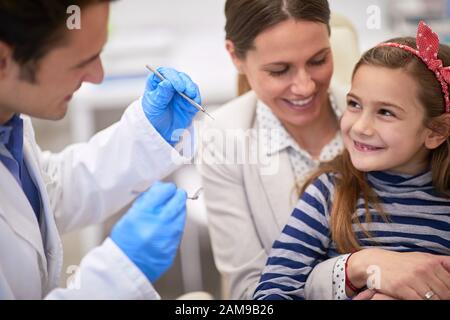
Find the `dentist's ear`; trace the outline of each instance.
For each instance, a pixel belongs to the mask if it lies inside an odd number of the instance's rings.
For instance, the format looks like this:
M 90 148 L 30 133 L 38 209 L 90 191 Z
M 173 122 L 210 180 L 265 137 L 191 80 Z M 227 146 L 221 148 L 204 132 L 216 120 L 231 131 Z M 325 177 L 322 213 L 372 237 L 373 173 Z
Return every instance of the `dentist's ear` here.
M 225 43 L 225 47 L 230 56 L 231 59 L 237 70 L 237 71 L 241 74 L 245 73 L 243 71 L 242 61 L 238 56 L 236 53 L 235 47 L 234 43 L 230 40 L 226 40 Z
M 437 120 L 433 120 L 429 129 L 429 132 L 425 140 L 425 147 L 431 150 L 437 148 L 449 138 L 450 132 L 450 113 L 446 113 L 438 118 Z
M 0 80 L 5 78 L 5 77 L 8 73 L 10 70 L 12 62 L 12 50 L 10 46 L 4 42 L 0 40 Z

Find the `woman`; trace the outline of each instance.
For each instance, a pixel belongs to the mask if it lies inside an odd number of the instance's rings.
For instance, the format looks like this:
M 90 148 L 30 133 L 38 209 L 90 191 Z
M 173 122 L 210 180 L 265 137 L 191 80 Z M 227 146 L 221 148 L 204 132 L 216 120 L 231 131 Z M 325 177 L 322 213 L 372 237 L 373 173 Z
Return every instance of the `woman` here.
M 251 298 L 273 243 L 280 233 L 297 201 L 298 195 L 297 189 L 318 164 L 332 159 L 342 151 L 342 142 L 338 127 L 338 121 L 345 104 L 345 89 L 329 88 L 333 70 L 333 61 L 330 43 L 330 10 L 326 0 L 291 1 L 275 0 L 227 0 L 225 9 L 226 19 L 226 47 L 234 64 L 241 75 L 241 87 L 245 86 L 245 77 L 252 90 L 221 108 L 216 114 L 216 121 L 210 125 L 220 130 L 221 136 L 212 141 L 209 137 L 204 152 L 205 157 L 201 169 L 203 178 L 212 244 L 217 267 L 224 277 L 226 286 L 225 291 L 233 299 L 247 299 Z M 331 270 L 321 272 L 331 282 Z M 230 147 L 239 153 L 230 160 Z M 229 141 L 238 141 L 230 146 Z

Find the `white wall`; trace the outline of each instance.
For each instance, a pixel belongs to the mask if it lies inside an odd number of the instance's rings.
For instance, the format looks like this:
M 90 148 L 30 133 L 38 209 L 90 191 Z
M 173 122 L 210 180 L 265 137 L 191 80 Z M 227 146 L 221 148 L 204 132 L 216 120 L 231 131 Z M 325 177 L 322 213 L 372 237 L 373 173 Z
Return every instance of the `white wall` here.
M 358 33 L 359 42 L 361 51 L 364 51 L 380 42 L 392 37 L 389 9 L 389 0 L 329 0 L 331 10 L 333 12 L 341 14 L 348 18 L 354 25 Z M 367 23 L 373 11 L 369 10 L 374 6 L 379 9 L 381 20 L 380 29 L 372 29 L 368 27 Z
M 162 1 L 146 0 L 122 0 L 112 5 L 113 9 L 111 19 L 112 23 L 118 26 L 138 27 L 159 26 L 163 26 L 171 28 L 180 32 L 185 32 L 190 29 L 199 28 L 207 28 L 211 31 L 215 32 L 223 29 L 224 23 L 224 18 L 223 11 L 225 0 L 166 0 Z
M 224 48 L 225 26 L 224 7 L 226 0 L 167 0 L 163 1 L 141 0 L 121 0 L 112 5 L 110 29 L 110 39 L 103 54 L 106 76 L 140 75 L 145 76 L 144 65 L 148 63 L 156 66 L 163 65 L 175 67 L 189 74 L 200 86 L 204 100 L 209 104 L 217 105 L 235 96 L 236 90 L 236 72 Z M 392 36 L 389 26 L 388 11 L 388 0 L 329 0 L 332 11 L 342 14 L 352 21 L 360 35 L 359 40 L 361 51 Z M 366 9 L 370 6 L 376 6 L 380 8 L 381 16 L 381 28 L 377 30 L 367 29 L 367 20 L 369 16 Z

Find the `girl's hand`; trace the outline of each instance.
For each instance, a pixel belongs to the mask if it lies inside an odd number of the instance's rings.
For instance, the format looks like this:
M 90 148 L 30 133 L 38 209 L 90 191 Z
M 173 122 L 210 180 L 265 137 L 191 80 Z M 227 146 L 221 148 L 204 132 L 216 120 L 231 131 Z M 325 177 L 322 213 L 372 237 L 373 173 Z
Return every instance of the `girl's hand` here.
M 387 295 L 382 294 L 370 289 L 366 289 L 357 295 L 353 300 L 396 300 L 396 299 Z
M 450 299 L 450 257 L 416 252 L 401 253 L 374 248 L 361 250 L 355 253 L 349 258 L 347 273 L 350 280 L 356 287 L 364 287 L 369 279 L 369 285 L 373 284 L 376 291 L 383 294 L 394 298 L 410 300 L 415 299 L 419 300 L 426 299 L 425 295 L 431 291 L 435 294 L 430 299 L 440 299 L 445 300 Z
M 376 291 L 371 289 L 367 289 L 361 292 L 352 299 L 353 300 L 371 300 L 376 293 Z
M 371 299 L 369 300 L 399 300 L 397 299 L 396 299 L 390 296 L 379 293 L 375 293 Z

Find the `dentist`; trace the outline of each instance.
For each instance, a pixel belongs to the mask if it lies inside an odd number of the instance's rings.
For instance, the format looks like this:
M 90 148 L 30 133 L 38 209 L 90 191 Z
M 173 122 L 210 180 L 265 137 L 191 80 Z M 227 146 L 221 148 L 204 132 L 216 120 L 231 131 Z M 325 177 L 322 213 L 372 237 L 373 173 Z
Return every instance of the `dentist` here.
M 175 92 L 183 92 L 200 104 L 200 95 L 197 87 L 187 75 L 168 68 L 158 69 L 168 80 L 161 81 L 153 75 L 149 76 L 143 97 L 130 105 L 119 122 L 97 134 L 88 142 L 70 146 L 57 154 L 41 151 L 35 142 L 33 130 L 29 116 L 56 121 L 64 116 L 73 93 L 85 82 L 100 83 L 103 78 L 103 69 L 99 56 L 106 41 L 110 0 L 0 0 L 0 299 L 159 299 L 158 295 L 151 284 L 169 268 L 174 259 L 184 226 L 186 193 L 172 184 L 155 182 L 169 174 L 191 155 L 178 153 L 174 148 L 178 143 L 176 131 L 189 127 L 197 111 Z M 113 228 L 110 237 L 84 257 L 76 274 L 78 286 L 71 288 L 57 288 L 61 272 L 63 255 L 60 234 L 103 221 L 133 200 L 135 190 L 144 192 Z M 66 27 L 67 9 L 71 4 L 81 7 L 81 29 L 70 30 Z

